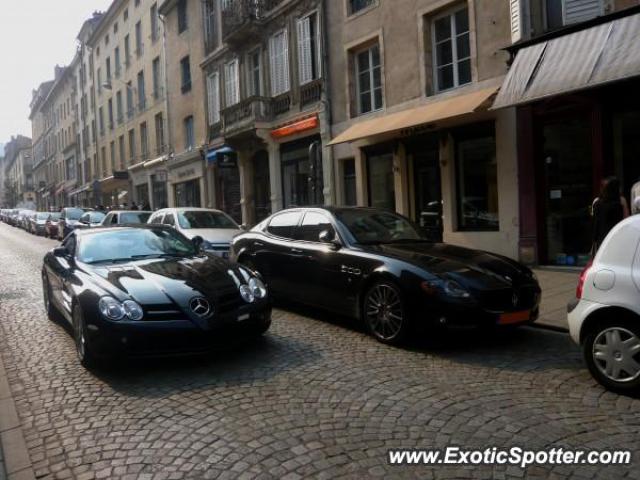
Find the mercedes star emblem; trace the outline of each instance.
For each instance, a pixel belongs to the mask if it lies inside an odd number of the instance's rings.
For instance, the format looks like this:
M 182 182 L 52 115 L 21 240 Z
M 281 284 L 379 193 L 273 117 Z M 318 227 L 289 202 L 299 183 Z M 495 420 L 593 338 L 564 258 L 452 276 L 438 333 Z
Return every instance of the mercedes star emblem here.
M 202 297 L 196 297 L 191 300 L 189 305 L 191 309 L 198 317 L 205 318 L 210 315 L 212 310 L 209 301 Z

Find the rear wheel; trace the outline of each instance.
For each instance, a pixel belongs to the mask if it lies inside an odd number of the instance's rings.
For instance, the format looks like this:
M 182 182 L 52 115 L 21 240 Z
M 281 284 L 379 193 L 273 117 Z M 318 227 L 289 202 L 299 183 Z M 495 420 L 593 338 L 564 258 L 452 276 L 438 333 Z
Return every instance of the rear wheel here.
M 640 392 L 640 328 L 635 321 L 621 319 L 601 324 L 595 328 L 586 336 L 583 346 L 584 358 L 591 373 L 598 382 L 610 390 L 622 393 Z
M 47 315 L 49 319 L 54 321 L 60 319 L 60 314 L 56 307 L 52 304 L 51 287 L 47 275 L 43 271 L 42 275 L 43 295 L 43 299 L 44 305 Z
M 405 339 L 409 330 L 410 323 L 407 314 L 402 294 L 399 288 L 390 282 L 382 282 L 374 285 L 369 289 L 365 295 L 363 305 L 363 314 L 368 330 L 375 338 L 381 342 L 389 344 L 401 344 Z
M 93 369 L 98 366 L 98 362 L 92 351 L 91 347 L 86 334 L 86 324 L 79 306 L 75 305 L 73 309 L 73 318 L 74 338 L 78 359 L 83 366 L 88 369 Z

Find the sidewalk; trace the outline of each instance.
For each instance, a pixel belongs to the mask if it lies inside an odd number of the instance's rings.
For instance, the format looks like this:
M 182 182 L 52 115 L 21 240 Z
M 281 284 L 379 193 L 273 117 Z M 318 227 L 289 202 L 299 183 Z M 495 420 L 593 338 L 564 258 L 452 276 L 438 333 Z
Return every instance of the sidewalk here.
M 565 271 L 542 269 L 535 269 L 542 291 L 542 300 L 539 319 L 537 323 L 561 328 L 568 329 L 566 308 L 568 303 L 574 296 L 580 273 L 576 271 Z

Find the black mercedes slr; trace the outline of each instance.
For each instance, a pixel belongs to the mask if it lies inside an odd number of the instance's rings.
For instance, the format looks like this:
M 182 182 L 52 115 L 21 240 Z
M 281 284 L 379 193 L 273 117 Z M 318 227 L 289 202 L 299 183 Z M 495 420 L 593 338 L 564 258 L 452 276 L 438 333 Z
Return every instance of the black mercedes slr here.
M 90 368 L 105 363 L 113 356 L 150 356 L 204 352 L 227 335 L 237 333 L 256 337 L 267 331 L 271 323 L 271 307 L 267 289 L 260 276 L 243 267 L 203 252 L 201 248 L 202 239 L 197 237 L 192 242 L 171 227 L 159 225 L 134 226 L 73 230 L 60 246 L 45 255 L 42 273 L 44 303 L 50 318 L 60 317 L 70 323 L 73 329 L 78 357 L 85 367 Z
M 410 220 L 393 212 L 369 208 L 344 207 L 299 208 L 282 211 L 269 217 L 250 231 L 235 237 L 232 246 L 232 259 L 261 274 L 268 283 L 274 297 L 318 307 L 362 319 L 374 337 L 385 343 L 401 343 L 414 328 L 432 325 L 448 325 L 487 326 L 524 324 L 534 322 L 538 316 L 541 291 L 534 273 L 516 261 L 494 254 L 427 240 Z

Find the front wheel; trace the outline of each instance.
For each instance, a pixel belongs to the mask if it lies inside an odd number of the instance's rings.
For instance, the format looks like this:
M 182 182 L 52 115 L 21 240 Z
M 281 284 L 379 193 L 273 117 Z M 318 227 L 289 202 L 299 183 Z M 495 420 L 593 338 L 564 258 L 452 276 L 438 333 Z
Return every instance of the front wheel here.
M 392 344 L 396 345 L 402 343 L 405 339 L 409 330 L 410 323 L 405 306 L 402 293 L 397 286 L 389 282 L 382 282 L 374 285 L 366 292 L 363 303 L 363 317 L 370 333 L 378 340 L 383 343 Z
M 86 334 L 86 324 L 79 306 L 75 305 L 73 309 L 73 318 L 74 340 L 78 359 L 83 367 L 87 369 L 93 369 L 99 366 L 97 360 L 92 351 L 91 346 Z
M 587 335 L 583 347 L 584 358 L 593 377 L 602 385 L 608 389 L 620 393 L 634 393 L 640 391 L 640 328 L 635 322 L 619 320 L 602 325 L 595 329 Z
M 50 320 L 55 321 L 60 318 L 60 314 L 56 307 L 53 305 L 52 301 L 51 288 L 50 283 L 47 277 L 46 273 L 43 272 L 42 275 L 43 297 L 43 301 L 47 316 Z

